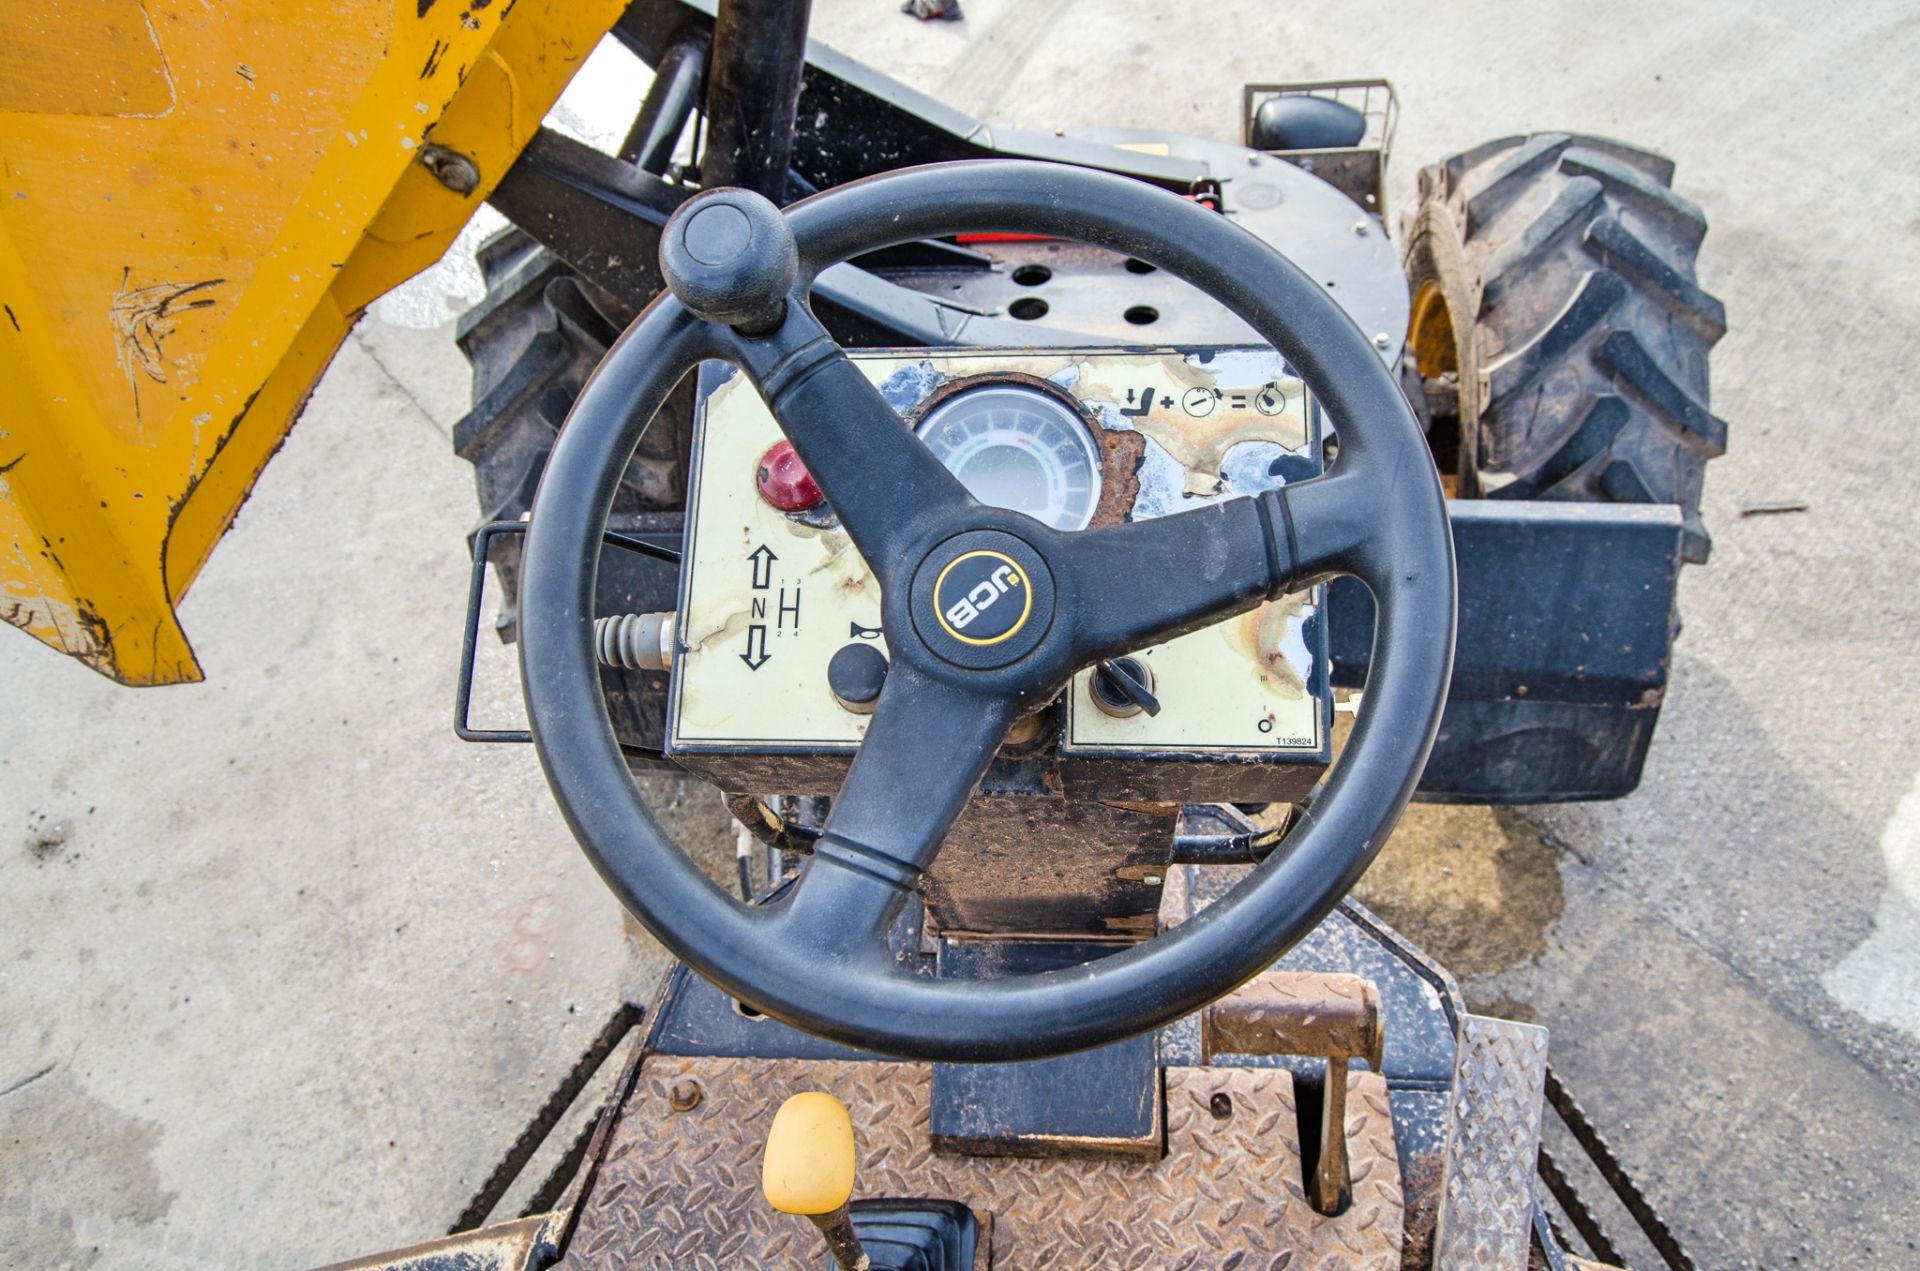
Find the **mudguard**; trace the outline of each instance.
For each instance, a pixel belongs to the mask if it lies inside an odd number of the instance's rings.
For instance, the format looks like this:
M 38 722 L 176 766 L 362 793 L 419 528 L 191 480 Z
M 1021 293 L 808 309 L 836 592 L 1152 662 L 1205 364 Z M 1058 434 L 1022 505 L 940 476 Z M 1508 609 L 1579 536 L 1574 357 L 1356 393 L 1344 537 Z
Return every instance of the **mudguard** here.
M 191 0 L 32 0 L 0 6 L 0 616 L 117 681 L 140 686 L 200 680 L 201 670 L 173 609 L 232 520 L 354 320 L 379 295 L 437 260 L 523 147 L 573 73 L 624 8 L 620 0 L 268 0 L 220 6 Z

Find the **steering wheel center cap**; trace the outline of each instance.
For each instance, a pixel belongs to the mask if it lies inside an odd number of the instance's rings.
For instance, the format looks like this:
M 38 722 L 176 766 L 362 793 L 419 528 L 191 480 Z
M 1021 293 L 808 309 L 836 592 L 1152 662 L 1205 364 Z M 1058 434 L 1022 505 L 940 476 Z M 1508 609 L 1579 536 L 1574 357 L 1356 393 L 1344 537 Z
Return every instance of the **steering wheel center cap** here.
M 913 577 L 910 601 L 913 625 L 920 638 L 945 660 L 972 670 L 1005 666 L 1030 652 L 1043 640 L 1053 621 L 1055 598 L 1053 577 L 1037 551 L 1017 536 L 999 531 L 969 531 L 943 541 L 927 554 Z

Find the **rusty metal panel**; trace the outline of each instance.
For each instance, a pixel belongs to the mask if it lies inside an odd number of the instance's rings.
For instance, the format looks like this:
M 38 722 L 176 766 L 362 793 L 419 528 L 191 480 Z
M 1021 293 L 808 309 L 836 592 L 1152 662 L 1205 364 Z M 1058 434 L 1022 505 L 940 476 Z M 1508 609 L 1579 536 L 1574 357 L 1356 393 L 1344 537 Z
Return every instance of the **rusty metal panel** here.
M 563 1265 L 581 1268 L 815 1267 L 824 1255 L 817 1234 L 804 1221 L 773 1212 L 758 1192 L 760 1155 L 775 1110 L 787 1094 L 826 1089 L 849 1104 L 861 1159 L 856 1195 L 954 1198 L 990 1221 L 991 1264 L 996 1270 L 1179 1267 L 1395 1268 L 1401 1263 L 1401 1192 L 1384 1083 L 1376 1074 L 1357 1074 L 1347 1128 L 1353 1151 L 1354 1204 L 1338 1218 L 1315 1214 L 1303 1194 L 1291 1075 L 1279 1070 L 1167 1068 L 1167 1157 L 1156 1163 L 943 1156 L 932 1151 L 929 1138 L 930 1069 L 919 1064 L 650 1057 L 614 1132 L 594 1190 L 585 1200 Z M 703 1096 L 687 1113 L 672 1112 L 668 1091 L 687 1080 L 701 1084 Z
M 983 793 L 970 800 L 924 879 L 924 898 L 934 925 L 948 936 L 978 933 L 1137 941 L 1153 936 L 1179 805 L 1172 804 L 1111 805 L 1093 801 Z
M 524 1218 L 367 1257 L 328 1265 L 317 1271 L 528 1271 L 546 1265 L 554 1250 L 560 1225 L 553 1215 L 542 1214 Z
M 1462 1016 L 1445 1159 L 1445 1178 L 1433 1246 L 1435 1271 L 1519 1271 L 1527 1265 L 1548 1045 L 1546 1028 L 1471 1014 Z

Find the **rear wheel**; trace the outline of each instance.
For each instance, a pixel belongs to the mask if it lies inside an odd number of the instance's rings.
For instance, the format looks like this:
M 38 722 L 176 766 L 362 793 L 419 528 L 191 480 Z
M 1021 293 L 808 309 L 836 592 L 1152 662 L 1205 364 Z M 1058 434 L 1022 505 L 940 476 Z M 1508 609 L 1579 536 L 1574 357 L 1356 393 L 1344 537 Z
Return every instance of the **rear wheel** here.
M 454 451 L 473 464 L 482 522 L 525 517 L 555 438 L 587 379 L 633 314 L 519 229 L 510 228 L 488 239 L 477 254 L 487 293 L 459 322 L 457 341 L 473 367 L 472 408 L 454 427 Z M 686 446 L 691 417 L 691 388 L 682 387 L 643 436 L 616 498 L 611 526 L 631 529 L 649 513 L 677 509 L 684 503 Z M 503 637 L 512 638 L 515 629 L 520 549 L 519 536 L 496 537 L 490 556 L 504 588 L 499 625 Z
M 1725 450 L 1726 425 L 1709 410 L 1708 352 L 1726 330 L 1724 310 L 1696 281 L 1695 258 L 1707 224 L 1701 210 L 1671 190 L 1673 164 L 1658 155 L 1605 140 L 1565 134 L 1539 134 L 1493 141 L 1421 171 L 1419 205 L 1408 223 L 1404 256 L 1412 297 L 1408 346 L 1431 412 L 1434 455 L 1458 493 L 1491 497 L 1679 504 L 1685 517 L 1683 557 L 1704 562 L 1711 544 L 1699 514 L 1705 463 Z

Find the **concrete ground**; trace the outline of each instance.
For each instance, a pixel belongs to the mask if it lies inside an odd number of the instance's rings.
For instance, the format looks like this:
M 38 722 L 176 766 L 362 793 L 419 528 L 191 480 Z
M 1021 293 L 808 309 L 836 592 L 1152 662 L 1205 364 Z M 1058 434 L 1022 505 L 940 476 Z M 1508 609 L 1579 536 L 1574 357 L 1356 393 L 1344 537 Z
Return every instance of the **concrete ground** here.
M 1899 93 L 1920 56 L 1920 19 L 1890 0 L 1807 11 L 1788 5 L 1296 5 L 970 2 L 963 24 L 920 26 L 884 0 L 819 0 L 816 34 L 967 111 L 1024 125 L 1122 123 L 1232 136 L 1242 81 L 1386 74 L 1402 94 L 1392 200 L 1408 205 L 1416 166 L 1489 137 L 1550 127 L 1602 132 L 1666 151 L 1711 220 L 1701 277 L 1726 302 L 1733 329 L 1714 354 L 1715 406 L 1733 434 L 1707 485 L 1714 562 L 1686 572 L 1672 686 L 1642 790 L 1620 803 L 1508 811 L 1415 809 L 1362 894 L 1459 971 L 1473 1000 L 1551 1025 L 1556 1064 L 1704 1266 L 1884 1266 L 1920 1264 L 1920 1062 L 1920 596 L 1916 411 L 1908 373 L 1920 329 L 1920 119 Z M 14 634 L 0 641 L 0 1241 L 48 1267 L 303 1266 L 443 1230 L 618 1000 L 649 992 L 661 955 L 617 910 L 574 849 L 526 749 L 464 747 L 448 728 L 474 502 L 446 438 L 467 397 L 444 298 L 464 285 L 453 268 L 379 307 L 344 348 L 254 498 L 182 607 L 210 680 L 193 688 L 128 692 Z M 484 646 L 476 716 L 505 723 L 519 712 L 510 654 Z M 714 796 L 692 786 L 668 792 L 686 835 L 724 851 L 727 821 Z M 1805 512 L 1743 517 L 1743 509 L 1786 500 Z

